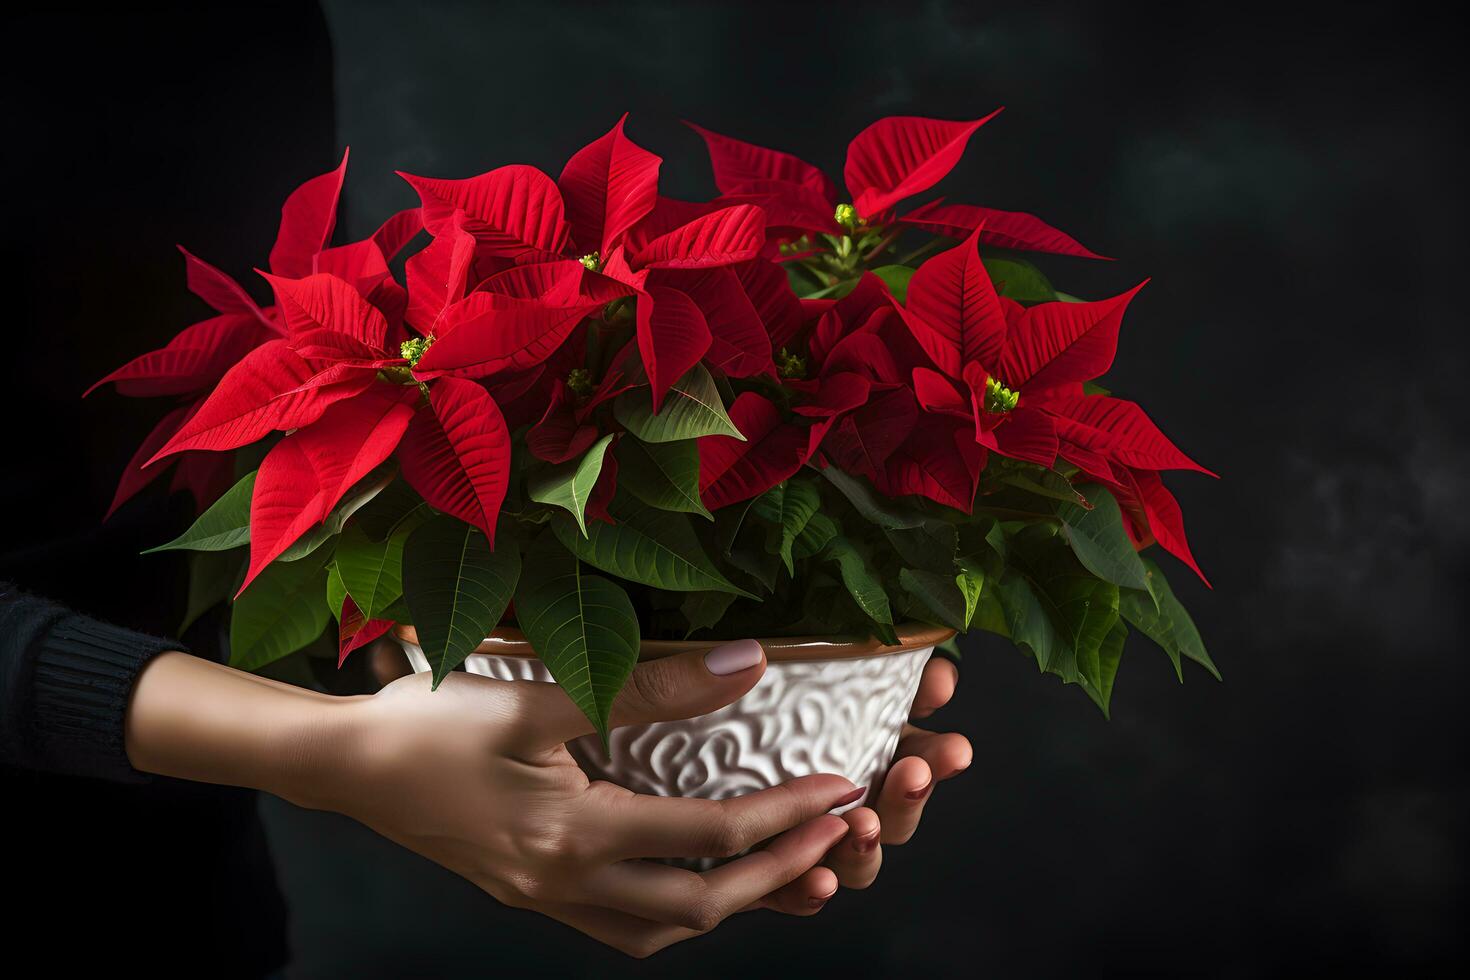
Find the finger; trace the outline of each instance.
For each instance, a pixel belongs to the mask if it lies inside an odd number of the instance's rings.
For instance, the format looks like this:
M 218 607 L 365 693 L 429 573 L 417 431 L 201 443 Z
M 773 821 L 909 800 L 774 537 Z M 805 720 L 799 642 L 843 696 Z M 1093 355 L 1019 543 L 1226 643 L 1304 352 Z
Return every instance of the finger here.
M 697 650 L 639 663 L 615 700 L 611 714 L 612 727 L 688 718 L 711 713 L 735 701 L 752 688 L 765 671 L 765 654 L 755 640 L 741 640 L 704 650 Z M 534 702 L 526 707 L 533 721 L 527 734 L 542 745 L 555 745 L 595 731 L 588 719 L 556 684 L 538 685 L 517 685 L 520 695 Z
M 917 756 L 924 759 L 940 781 L 951 778 L 968 768 L 972 762 L 973 752 L 969 740 L 959 733 L 936 733 L 906 725 L 895 755 L 899 758 Z
M 841 886 L 860 890 L 869 887 L 876 878 L 882 863 L 881 834 L 882 828 L 878 813 L 868 807 L 859 807 L 842 814 L 849 827 L 848 835 L 828 853 L 824 863 L 834 871 Z
M 589 791 L 602 797 L 584 811 L 597 822 L 596 832 L 608 841 L 609 853 L 618 858 L 664 858 L 731 857 L 771 837 L 857 799 L 867 791 L 838 775 L 817 774 L 798 778 L 761 791 L 719 801 L 636 794 L 608 783 L 597 782 Z
M 599 868 L 583 880 L 578 893 L 585 903 L 612 908 L 638 917 L 703 932 L 714 928 L 725 918 L 804 875 L 820 861 L 825 852 L 848 831 L 842 818 L 825 814 L 777 837 L 765 848 L 702 874 L 641 860 L 619 862 Z
M 590 937 L 635 958 L 644 958 L 675 943 L 701 934 L 693 930 L 654 922 L 604 907 L 566 903 L 527 903 L 524 907 L 562 922 Z
M 882 827 L 881 840 L 883 844 L 901 844 L 908 841 L 919 823 L 926 802 L 931 794 L 934 780 L 928 763 L 920 756 L 910 756 L 897 761 L 890 770 L 880 791 L 876 811 Z
M 829 868 L 820 866 L 811 869 L 787 885 L 763 897 L 740 911 L 764 908 L 790 915 L 805 916 L 813 915 L 820 911 L 835 894 L 839 887 L 838 876 Z M 835 849 L 841 849 L 846 843 L 845 839 L 837 844 Z
M 943 657 L 932 657 L 925 666 L 911 712 L 911 717 L 921 719 L 929 716 L 949 702 L 953 695 L 958 683 L 959 676 L 957 667 L 953 662 Z

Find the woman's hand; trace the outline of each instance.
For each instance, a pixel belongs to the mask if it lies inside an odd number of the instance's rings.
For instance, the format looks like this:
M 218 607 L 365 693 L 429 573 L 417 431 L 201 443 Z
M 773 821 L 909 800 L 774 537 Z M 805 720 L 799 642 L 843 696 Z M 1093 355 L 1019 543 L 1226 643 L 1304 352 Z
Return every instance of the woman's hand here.
M 846 819 L 826 814 L 864 791 L 836 775 L 813 775 L 733 800 L 715 801 L 644 796 L 586 777 L 565 748 L 565 741 L 590 733 L 590 724 L 556 685 L 502 682 L 455 672 L 433 693 L 425 674 L 402 677 L 371 697 L 330 698 L 178 654 L 166 654 L 147 666 L 135 689 L 127 724 L 128 753 L 138 769 L 261 788 L 304 806 L 339 811 L 470 880 L 504 903 L 545 913 L 631 955 L 643 956 L 714 927 L 734 912 L 764 906 L 790 912 L 814 912 L 836 887 L 832 871 L 816 865 L 850 830 Z M 766 661 L 758 643 L 745 641 L 638 665 L 614 707 L 614 726 L 688 717 L 716 710 L 746 693 L 762 675 Z M 664 857 L 729 857 L 770 838 L 766 847 L 701 875 L 641 859 Z
M 839 885 L 857 889 L 867 888 L 875 880 L 882 863 L 882 845 L 903 845 L 913 836 L 935 783 L 957 775 L 971 764 L 972 750 L 967 738 L 956 733 L 935 733 L 907 724 L 900 740 L 894 762 L 879 792 L 877 800 L 870 805 L 851 809 L 842 815 L 850 829 L 848 835 L 830 851 L 823 863 L 832 872 L 826 883 L 833 892 Z M 958 683 L 958 669 L 951 660 L 935 656 L 926 665 L 910 717 L 921 720 L 949 702 Z

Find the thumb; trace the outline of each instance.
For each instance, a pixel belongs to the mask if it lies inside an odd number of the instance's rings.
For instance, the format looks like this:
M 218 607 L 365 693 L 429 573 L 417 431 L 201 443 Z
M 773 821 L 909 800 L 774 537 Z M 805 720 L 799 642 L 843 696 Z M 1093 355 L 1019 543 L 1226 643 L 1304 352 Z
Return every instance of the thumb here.
M 695 650 L 638 664 L 613 703 L 610 728 L 688 718 L 712 712 L 737 700 L 752 688 L 764 673 L 766 658 L 760 644 L 754 640 L 738 640 L 703 650 Z M 536 734 L 543 743 L 560 743 L 595 732 L 592 724 L 559 687 L 547 685 L 546 702 L 537 712 Z

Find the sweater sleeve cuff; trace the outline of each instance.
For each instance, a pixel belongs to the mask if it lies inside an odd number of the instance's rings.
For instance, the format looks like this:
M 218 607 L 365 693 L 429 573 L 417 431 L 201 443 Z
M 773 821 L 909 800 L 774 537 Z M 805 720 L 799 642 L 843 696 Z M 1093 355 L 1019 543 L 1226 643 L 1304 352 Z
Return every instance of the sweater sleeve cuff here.
M 43 768 L 122 781 L 142 781 L 148 777 L 132 768 L 125 750 L 124 721 L 133 685 L 147 662 L 158 653 L 186 649 L 175 640 L 150 636 L 94 620 L 78 613 L 61 616 L 37 643 L 34 660 L 32 749 Z

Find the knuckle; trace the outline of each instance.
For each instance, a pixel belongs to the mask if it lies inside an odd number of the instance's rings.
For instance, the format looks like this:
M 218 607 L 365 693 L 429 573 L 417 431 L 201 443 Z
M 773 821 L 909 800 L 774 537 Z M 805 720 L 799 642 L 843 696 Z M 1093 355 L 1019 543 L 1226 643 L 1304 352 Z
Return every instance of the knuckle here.
M 744 820 L 727 809 L 719 808 L 707 822 L 703 835 L 703 849 L 711 856 L 721 858 L 729 858 L 737 856 L 750 845 Z
M 686 907 L 680 915 L 679 925 L 700 933 L 704 933 L 714 930 L 725 918 L 722 906 L 711 896 L 706 895 Z
M 678 679 L 668 660 L 656 660 L 640 666 L 633 671 L 629 687 L 638 706 L 648 708 L 655 708 L 673 701 L 679 692 Z

